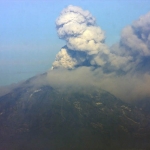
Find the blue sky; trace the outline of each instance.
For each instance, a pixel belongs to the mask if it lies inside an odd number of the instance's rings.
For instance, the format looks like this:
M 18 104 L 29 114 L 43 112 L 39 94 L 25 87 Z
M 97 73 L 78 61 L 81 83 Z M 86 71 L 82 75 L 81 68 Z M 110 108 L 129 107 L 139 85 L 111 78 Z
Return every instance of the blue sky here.
M 141 16 L 150 11 L 150 1 L 142 0 L 94 0 L 49 0 L 45 1 L 41 0 L 37 1 L 33 0 L 29 0 L 25 1 L 21 0 L 0 0 L 0 21 L 1 19 L 0 28 L 0 86 L 7 85 L 21 81 L 33 76 L 37 74 L 43 73 L 50 69 L 53 61 L 60 48 L 65 45 L 65 41 L 60 40 L 57 35 L 55 27 L 55 21 L 64 7 L 66 7 L 71 4 L 74 5 L 79 6 L 85 10 L 89 10 L 96 19 L 99 26 L 105 31 L 106 37 L 106 44 L 110 46 L 118 41 L 119 41 L 121 30 L 126 26 L 130 24 Z

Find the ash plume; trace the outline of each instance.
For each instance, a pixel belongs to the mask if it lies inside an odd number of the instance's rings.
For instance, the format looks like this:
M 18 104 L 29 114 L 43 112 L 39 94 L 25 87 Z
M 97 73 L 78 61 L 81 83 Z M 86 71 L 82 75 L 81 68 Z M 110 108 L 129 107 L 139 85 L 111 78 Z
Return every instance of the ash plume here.
M 124 57 L 130 57 L 130 63 L 128 64 L 129 68 L 135 71 L 138 71 L 142 73 L 145 72 L 150 71 L 149 67 L 150 63 L 150 12 L 145 15 L 142 16 L 137 20 L 132 23 L 132 25 L 129 25 L 123 29 L 120 42 L 116 46 L 112 47 L 112 52 L 113 50 L 115 54 Z
M 70 5 L 62 11 L 59 17 L 57 18 L 56 23 L 57 32 L 60 39 L 62 39 L 66 41 L 66 46 L 62 48 L 56 57 L 56 59 L 54 63 L 53 64 L 53 68 L 63 68 L 72 69 L 78 66 L 105 66 L 107 62 L 108 62 L 110 58 L 113 59 L 114 56 L 111 56 L 109 51 L 107 47 L 104 43 L 105 39 L 104 31 L 102 31 L 102 29 L 96 25 L 96 21 L 95 19 L 89 11 L 86 11 L 78 7 Z
M 56 23 L 57 32 L 60 39 L 62 39 L 66 41 L 66 46 L 63 47 L 57 55 L 56 58 L 55 62 L 53 64 L 52 69 L 59 68 L 73 69 L 82 66 L 100 67 L 102 68 L 104 72 L 111 72 L 113 71 L 124 72 L 128 70 L 128 68 L 126 64 L 131 60 L 131 56 L 124 57 L 115 54 L 110 51 L 105 43 L 105 38 L 104 31 L 98 26 L 97 26 L 95 18 L 92 15 L 89 11 L 84 10 L 79 7 L 70 5 L 62 11 L 59 17 L 57 18 Z
M 52 84 L 57 87 L 66 86 L 76 86 L 74 87 L 83 86 L 96 86 L 108 91 L 123 100 L 128 101 L 142 99 L 146 97 L 150 97 L 150 87 L 149 89 L 150 81 L 150 38 L 150 13 L 146 14 L 123 29 L 120 41 L 109 48 L 107 46 L 105 43 L 105 38 L 104 31 L 96 24 L 96 20 L 89 11 L 84 10 L 79 7 L 70 5 L 62 11 L 59 17 L 57 18 L 56 23 L 57 32 L 60 39 L 66 40 L 66 45 L 61 49 L 57 55 L 52 67 L 51 71 L 48 72 L 47 76 L 46 83 Z

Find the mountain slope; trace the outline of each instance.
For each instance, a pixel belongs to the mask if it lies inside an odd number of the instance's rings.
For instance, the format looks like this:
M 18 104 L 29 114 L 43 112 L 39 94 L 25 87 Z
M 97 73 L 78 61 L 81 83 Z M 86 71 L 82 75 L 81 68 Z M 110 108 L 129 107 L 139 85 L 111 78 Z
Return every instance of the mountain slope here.
M 8 94 L 0 97 L 0 141 L 1 149 L 21 150 L 32 149 L 37 149 L 44 150 L 42 149 L 63 150 L 98 149 L 135 149 L 140 148 L 149 149 L 150 135 L 150 127 L 148 126 L 150 122 L 150 115 L 145 115 L 141 110 L 118 99 L 111 94 L 103 90 L 92 87 L 72 88 L 71 87 L 65 88 L 54 88 L 48 85 L 42 86 L 36 89 L 30 84 L 30 80 L 28 80 Z

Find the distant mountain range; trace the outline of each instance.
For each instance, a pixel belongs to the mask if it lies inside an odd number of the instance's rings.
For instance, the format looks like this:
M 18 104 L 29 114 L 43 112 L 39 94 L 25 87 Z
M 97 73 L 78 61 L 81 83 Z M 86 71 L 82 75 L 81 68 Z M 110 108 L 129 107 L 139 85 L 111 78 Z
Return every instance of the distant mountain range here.
M 31 83 L 37 77 L 34 77 L 18 85 L 10 92 L 0 97 L 0 150 L 73 150 L 142 150 L 146 150 L 150 149 L 150 115 L 149 106 L 149 100 L 141 101 L 131 104 L 125 103 L 108 92 L 94 87 L 78 88 L 69 87 L 67 88 L 55 88 L 49 85 L 43 85 L 35 89 Z

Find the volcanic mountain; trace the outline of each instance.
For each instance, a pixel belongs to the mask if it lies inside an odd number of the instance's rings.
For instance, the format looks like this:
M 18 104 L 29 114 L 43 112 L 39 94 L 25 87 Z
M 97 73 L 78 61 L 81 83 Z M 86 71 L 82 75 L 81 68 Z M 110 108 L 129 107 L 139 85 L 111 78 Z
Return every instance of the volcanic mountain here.
M 105 42 L 105 36 L 103 31 L 97 24 L 95 19 L 89 11 L 86 11 L 79 7 L 70 5 L 62 11 L 56 22 L 57 33 L 60 38 L 66 41 L 66 44 L 58 53 L 50 71 L 44 74 L 32 78 L 19 84 L 9 88 L 7 91 L 1 88 L 5 93 L 1 92 L 0 101 L 0 150 L 139 150 L 150 150 L 150 113 L 149 108 L 150 104 L 149 100 L 150 94 L 149 88 L 150 80 L 149 65 L 150 51 L 149 38 L 149 21 L 150 15 L 148 14 L 135 22 L 130 26 L 126 27 L 123 31 L 120 42 L 109 50 Z M 128 98 L 128 101 L 137 100 L 133 103 L 127 103 L 116 97 L 124 99 Z M 146 96 L 146 99 L 141 101 L 139 100 Z
M 0 150 L 29 150 L 33 149 L 42 150 L 46 149 L 57 150 L 85 150 L 114 149 L 123 150 L 136 149 L 140 148 L 145 150 L 150 148 L 150 113 L 145 114 L 140 108 L 122 101 L 106 91 L 99 88 L 91 87 L 83 87 L 75 88 L 71 87 L 59 88 L 55 88 L 50 85 L 43 85 L 36 88 L 33 85 L 33 81 L 38 77 L 34 77 L 20 84 L 7 94 L 0 97 Z M 46 75 L 44 73 L 41 78 Z

